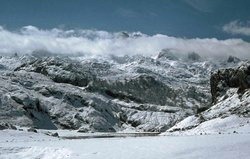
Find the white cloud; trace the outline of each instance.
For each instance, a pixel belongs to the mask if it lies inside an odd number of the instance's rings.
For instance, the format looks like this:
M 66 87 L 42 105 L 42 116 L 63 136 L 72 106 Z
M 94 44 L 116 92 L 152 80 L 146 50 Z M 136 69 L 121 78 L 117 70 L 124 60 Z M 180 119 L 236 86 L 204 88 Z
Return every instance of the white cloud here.
M 250 36 L 250 26 L 248 22 L 248 25 L 243 23 L 239 21 L 233 21 L 223 26 L 223 30 L 228 33 L 235 34 Z
M 35 50 L 47 50 L 53 53 L 70 54 L 68 55 L 83 53 L 83 54 L 98 55 L 105 55 L 109 54 L 118 55 L 132 55 L 137 54 L 150 55 L 154 55 L 166 48 L 177 50 L 178 52 L 185 53 L 194 51 L 204 56 L 211 57 L 217 57 L 233 55 L 244 58 L 249 58 L 250 43 L 244 41 L 239 39 L 218 40 L 214 38 L 210 39 L 198 39 L 200 38 L 190 39 L 178 38 L 160 34 L 150 36 L 140 33 L 129 33 L 130 37 L 125 39 L 125 33 L 110 33 L 105 31 L 83 30 L 62 30 L 57 28 L 49 30 L 42 30 L 32 26 L 26 26 L 17 31 L 10 31 L 1 27 L 0 28 L 0 53 L 8 53 L 13 54 L 14 52 L 23 53 L 30 53 Z

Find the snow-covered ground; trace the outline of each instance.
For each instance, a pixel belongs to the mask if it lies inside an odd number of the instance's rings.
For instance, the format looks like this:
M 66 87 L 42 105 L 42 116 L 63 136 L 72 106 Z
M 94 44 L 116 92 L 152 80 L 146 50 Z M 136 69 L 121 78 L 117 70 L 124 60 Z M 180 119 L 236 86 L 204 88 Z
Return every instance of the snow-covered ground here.
M 75 159 L 129 159 L 133 158 L 140 159 L 161 159 L 165 158 L 178 159 L 231 159 L 248 159 L 250 155 L 250 134 L 245 132 L 241 134 L 223 134 L 209 135 L 187 136 L 166 136 L 144 137 L 111 138 L 104 138 L 82 139 L 68 140 L 47 136 L 41 133 L 34 133 L 22 131 L 6 130 L 0 132 L 0 159 L 64 159 L 66 158 Z

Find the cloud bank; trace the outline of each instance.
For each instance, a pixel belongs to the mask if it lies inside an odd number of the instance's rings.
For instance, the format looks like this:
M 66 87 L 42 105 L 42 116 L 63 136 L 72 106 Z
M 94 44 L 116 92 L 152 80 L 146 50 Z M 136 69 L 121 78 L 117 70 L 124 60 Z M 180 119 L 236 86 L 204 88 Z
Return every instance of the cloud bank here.
M 238 21 L 233 21 L 223 26 L 223 30 L 228 33 L 241 35 L 250 36 L 250 25 L 249 21 L 248 24 Z
M 133 55 L 137 54 L 150 55 L 155 55 L 163 49 L 172 49 L 181 53 L 196 52 L 205 57 L 219 57 L 233 55 L 243 58 L 250 58 L 250 43 L 244 41 L 240 39 L 219 40 L 214 38 L 210 39 L 201 39 L 197 38 L 193 39 L 178 38 L 160 34 L 153 35 L 151 36 L 143 34 L 139 32 L 133 33 L 128 33 L 122 32 L 112 33 L 104 31 L 84 30 L 64 30 L 55 28 L 50 30 L 45 30 L 39 29 L 33 26 L 27 26 L 15 31 L 10 31 L 0 26 L 0 53 L 9 54 L 17 53 L 22 54 L 31 53 L 36 50 L 46 50 L 52 53 L 74 55 L 80 54 L 97 55 L 106 55 L 110 54 L 115 55 Z

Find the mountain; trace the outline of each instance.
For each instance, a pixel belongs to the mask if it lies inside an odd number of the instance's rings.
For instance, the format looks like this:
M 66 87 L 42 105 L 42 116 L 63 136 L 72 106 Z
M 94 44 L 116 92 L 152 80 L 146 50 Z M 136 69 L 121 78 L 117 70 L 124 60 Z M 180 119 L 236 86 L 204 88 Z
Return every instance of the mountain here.
M 76 56 L 72 57 L 58 56 L 48 53 L 39 54 L 16 56 L 2 56 L 0 60 L 0 104 L 1 108 L 0 113 L 0 122 L 15 125 L 33 127 L 41 129 L 73 129 L 82 132 L 107 132 L 130 131 L 155 131 L 159 132 L 181 130 L 187 127 L 178 126 L 186 120 L 191 124 L 189 128 L 193 128 L 198 125 L 192 121 L 203 119 L 209 121 L 215 118 L 203 117 L 199 117 L 205 113 L 209 113 L 230 99 L 234 100 L 238 99 L 235 94 L 235 88 L 226 90 L 228 91 L 220 101 L 219 98 L 223 95 L 216 95 L 221 91 L 216 88 L 221 85 L 219 81 L 211 80 L 216 76 L 213 74 L 210 81 L 210 73 L 220 68 L 225 68 L 238 66 L 244 62 L 230 56 L 230 60 L 212 59 L 205 59 L 195 52 L 185 55 L 176 53 L 171 50 L 165 49 L 159 53 L 157 57 L 152 57 L 139 55 L 129 56 L 117 56 L 111 55 L 92 58 L 88 56 Z M 245 101 L 246 95 L 243 93 L 240 100 Z M 212 96 L 210 92 L 210 84 L 212 87 Z M 224 88 L 230 88 L 230 84 Z
M 221 69 L 214 72 L 211 76 L 210 80 L 212 99 L 212 107 L 206 110 L 195 115 L 193 115 L 183 120 L 167 131 L 172 133 L 174 132 L 188 134 L 196 134 L 219 133 L 235 133 L 248 131 L 249 133 L 250 127 L 250 70 L 250 62 L 245 62 L 239 66 L 235 68 Z

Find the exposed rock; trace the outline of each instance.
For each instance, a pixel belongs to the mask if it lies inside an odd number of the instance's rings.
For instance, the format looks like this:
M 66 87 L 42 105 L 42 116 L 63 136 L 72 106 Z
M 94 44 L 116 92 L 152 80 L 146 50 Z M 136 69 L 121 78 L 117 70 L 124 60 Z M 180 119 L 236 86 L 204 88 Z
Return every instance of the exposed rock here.
M 236 69 L 231 68 L 222 70 L 219 70 L 211 75 L 210 81 L 212 98 L 213 103 L 215 103 L 217 99 L 217 97 L 224 95 L 228 88 L 239 88 L 238 93 L 243 92 L 245 89 L 250 88 L 250 63 L 248 62 L 244 64 Z
M 17 130 L 16 126 L 15 126 L 11 124 L 1 122 L 0 125 L 0 130 L 9 129 Z
M 56 132 L 47 132 L 44 134 L 55 137 L 59 137 L 59 134 Z
M 129 34 L 126 32 L 121 32 L 120 35 L 122 38 L 129 38 Z
M 37 59 L 29 63 L 25 64 L 20 67 L 16 68 L 15 71 L 21 70 L 24 69 L 28 71 L 32 71 L 35 72 L 40 73 L 49 77 L 54 81 L 58 83 L 68 83 L 77 86 L 87 86 L 88 84 L 94 77 L 89 69 L 80 64 L 79 62 L 68 59 L 55 57 L 51 57 L 47 58 L 43 58 L 42 60 Z
M 199 111 L 197 115 L 190 116 L 178 123 L 167 131 L 172 133 L 178 131 L 182 133 L 192 134 L 207 131 L 211 133 L 215 133 L 216 132 L 220 134 L 223 132 L 231 132 L 232 129 L 244 127 L 249 125 L 250 111 L 250 85 L 248 76 L 250 75 L 250 62 L 245 62 L 240 66 L 236 68 L 223 69 L 219 70 L 212 74 L 210 82 L 211 86 L 211 90 L 213 102 L 211 106 L 205 110 Z M 232 133 L 236 133 L 235 129 Z
M 192 53 L 188 53 L 188 59 L 192 61 L 199 61 L 201 59 L 200 55 L 194 52 L 190 52 Z
M 240 59 L 234 56 L 229 56 L 228 60 L 227 61 L 227 62 L 232 63 L 237 63 L 241 61 Z
M 0 130 L 8 129 L 8 126 L 4 125 L 6 124 L 1 123 L 0 126 Z
M 168 99 L 173 99 L 175 95 L 175 91 L 170 88 L 166 85 L 160 81 L 156 80 L 154 77 L 147 75 L 140 75 L 140 76 L 130 79 L 126 80 L 125 82 L 119 81 L 112 82 L 100 80 L 92 83 L 88 86 L 88 90 L 102 92 L 113 98 L 117 98 L 121 100 L 128 100 L 133 101 L 139 103 L 150 103 L 154 104 L 165 105 L 166 104 Z
M 37 130 L 34 128 L 30 128 L 26 130 L 29 132 L 33 132 L 37 133 Z
M 56 131 L 55 133 L 52 133 L 51 136 L 55 137 L 59 137 L 59 135 Z

